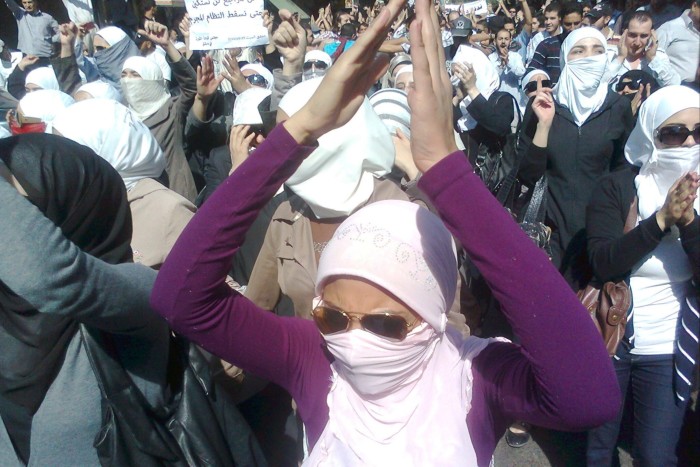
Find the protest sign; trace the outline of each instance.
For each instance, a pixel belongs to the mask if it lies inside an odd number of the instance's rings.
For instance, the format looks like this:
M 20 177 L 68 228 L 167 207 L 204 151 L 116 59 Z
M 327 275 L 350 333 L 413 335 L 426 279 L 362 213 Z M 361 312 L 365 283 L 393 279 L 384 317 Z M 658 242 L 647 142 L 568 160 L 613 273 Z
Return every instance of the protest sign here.
M 261 45 L 269 43 L 267 30 L 263 25 L 263 0 L 186 0 L 186 7 L 189 14 L 191 23 L 190 32 L 190 46 L 192 50 L 207 50 Z
M 488 15 L 488 8 L 486 0 L 476 0 L 478 1 L 473 1 L 461 3 L 445 3 L 445 9 L 450 10 L 461 11 L 465 14 L 473 13 L 476 15 Z

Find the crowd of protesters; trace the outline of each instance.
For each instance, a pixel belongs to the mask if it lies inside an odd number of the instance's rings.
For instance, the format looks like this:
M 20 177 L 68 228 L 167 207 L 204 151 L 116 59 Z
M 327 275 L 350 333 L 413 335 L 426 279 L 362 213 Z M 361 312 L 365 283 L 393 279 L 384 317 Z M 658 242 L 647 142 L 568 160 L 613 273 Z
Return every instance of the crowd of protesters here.
M 392 0 L 342 9 L 327 4 L 305 20 L 286 10 L 261 15 L 269 36 L 268 45 L 208 51 L 191 49 L 189 16 L 184 13 L 165 21 L 152 0 L 140 4 L 141 19 L 96 26 L 90 21 L 59 24 L 33 0 L 4 0 L 18 24 L 17 51 L 0 39 L 0 106 L 8 111 L 0 131 L 0 465 L 493 465 L 496 446 L 503 437 L 513 449 L 528 444 L 533 426 L 557 436 L 573 432 L 583 444 L 558 444 L 568 465 L 609 466 L 617 462 L 621 431 L 633 431 L 630 453 L 637 466 L 668 466 L 698 462 L 697 387 L 700 323 L 700 0 L 620 4 L 526 0 L 500 0 L 483 11 L 426 0 Z M 606 325 L 583 306 L 581 290 L 614 283 L 629 292 L 615 346 L 604 339 Z

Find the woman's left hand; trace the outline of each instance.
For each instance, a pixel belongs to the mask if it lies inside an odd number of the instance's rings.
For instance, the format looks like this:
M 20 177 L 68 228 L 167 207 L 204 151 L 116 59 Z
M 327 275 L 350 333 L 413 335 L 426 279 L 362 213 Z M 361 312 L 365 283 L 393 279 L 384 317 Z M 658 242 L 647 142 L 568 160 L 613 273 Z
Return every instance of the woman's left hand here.
M 316 91 L 304 107 L 287 120 L 283 125 L 299 144 L 313 144 L 322 135 L 347 123 L 355 114 L 364 100 L 367 91 L 383 74 L 388 64 L 388 55 L 377 55 L 377 51 L 385 39 L 392 23 L 405 5 L 405 0 L 391 0 L 378 15 L 364 34 L 357 40 L 353 46 L 345 51 L 329 70 Z
M 678 221 L 677 225 L 682 226 L 686 226 L 693 222 L 696 214 L 694 208 L 694 203 L 698 196 L 698 190 L 700 186 L 700 176 L 695 172 L 690 172 L 685 177 L 684 181 L 687 186 L 687 190 L 689 194 L 687 198 L 688 205 Z

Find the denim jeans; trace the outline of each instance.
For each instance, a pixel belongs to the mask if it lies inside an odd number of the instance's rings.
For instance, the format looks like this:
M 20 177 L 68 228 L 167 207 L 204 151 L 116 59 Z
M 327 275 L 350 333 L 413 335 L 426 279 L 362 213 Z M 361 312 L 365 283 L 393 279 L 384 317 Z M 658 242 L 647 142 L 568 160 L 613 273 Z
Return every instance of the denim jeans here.
M 673 355 L 634 355 L 622 349 L 618 352 L 619 360 L 613 360 L 623 400 L 617 419 L 588 432 L 587 463 L 589 467 L 610 466 L 615 452 L 626 398 L 629 389 L 633 404 L 633 457 L 637 466 L 673 466 L 677 464 L 676 448 L 680 435 L 686 404 L 676 403 L 673 387 Z

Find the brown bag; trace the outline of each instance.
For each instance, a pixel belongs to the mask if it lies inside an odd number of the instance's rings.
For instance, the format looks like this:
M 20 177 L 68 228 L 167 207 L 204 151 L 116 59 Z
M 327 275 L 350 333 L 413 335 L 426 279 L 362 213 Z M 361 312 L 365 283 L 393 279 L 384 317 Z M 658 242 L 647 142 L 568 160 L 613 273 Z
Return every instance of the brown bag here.
M 627 315 L 632 301 L 631 292 L 625 280 L 617 282 L 608 281 L 602 285 L 592 281 L 577 293 L 578 298 L 588 311 L 594 323 L 601 334 L 607 350 L 610 356 L 615 356 L 618 346 L 624 335 L 627 322 Z M 636 195 L 631 204 L 624 228 L 625 235 L 635 227 L 638 213 L 638 200 Z

